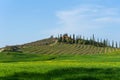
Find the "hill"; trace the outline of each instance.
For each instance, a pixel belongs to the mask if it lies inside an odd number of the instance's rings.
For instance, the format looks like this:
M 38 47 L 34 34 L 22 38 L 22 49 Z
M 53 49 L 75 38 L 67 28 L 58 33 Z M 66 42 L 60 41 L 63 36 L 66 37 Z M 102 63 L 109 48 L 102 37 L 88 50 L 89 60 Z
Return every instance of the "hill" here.
M 55 38 L 53 37 L 33 42 L 20 45 L 7 46 L 3 48 L 0 48 L 4 50 L 4 51 L 0 53 L 0 80 L 26 80 L 74 80 L 120 80 L 120 54 L 120 50 L 117 43 L 116 46 L 114 46 L 110 45 L 106 40 L 96 41 L 92 39 L 91 40 L 85 39 L 75 39 L 65 35 L 66 36 L 58 37 L 60 38 Z
M 22 51 L 26 53 L 30 53 L 45 54 L 68 54 L 70 55 L 75 54 L 73 55 L 78 54 L 95 54 L 110 53 L 115 51 L 119 51 L 120 50 L 116 48 L 106 47 L 98 47 L 90 45 L 84 45 L 70 44 L 57 43 L 57 44 L 51 46 L 51 45 L 36 46 L 26 46 L 22 48 Z
M 21 45 L 10 46 L 6 46 L 4 49 L 5 52 L 19 52 L 28 53 L 41 54 L 45 54 L 49 55 L 47 54 L 54 55 L 52 54 L 56 55 L 55 54 L 59 55 L 64 54 L 72 55 L 83 54 L 98 54 L 111 53 L 116 51 L 120 51 L 119 47 L 118 49 L 118 44 L 114 42 L 113 41 L 111 45 L 110 42 L 106 39 L 105 41 L 105 39 L 100 41 L 99 38 L 96 42 L 94 35 L 93 36 L 93 37 L 89 39 L 85 39 L 85 37 L 82 38 L 80 35 L 79 37 L 77 36 L 75 37 L 74 33 L 72 38 L 70 34 L 70 36 L 67 35 L 69 34 L 63 34 L 65 35 L 61 35 L 55 38 L 52 36 L 49 38 L 48 38 L 41 40 L 36 41 L 29 43 L 28 43 Z

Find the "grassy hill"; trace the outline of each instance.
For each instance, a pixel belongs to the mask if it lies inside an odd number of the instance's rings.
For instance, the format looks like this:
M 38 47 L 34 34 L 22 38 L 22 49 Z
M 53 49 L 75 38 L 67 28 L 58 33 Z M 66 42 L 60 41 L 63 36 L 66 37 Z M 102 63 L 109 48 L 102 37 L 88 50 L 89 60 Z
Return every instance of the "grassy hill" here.
M 113 47 L 114 44 L 110 45 L 107 41 L 109 40 L 106 41 L 104 40 L 100 42 L 101 41 L 95 41 L 95 39 L 93 35 L 93 37 L 94 39 L 89 39 L 91 40 L 79 38 L 74 40 L 75 39 L 70 37 L 66 34 L 58 38 L 49 38 L 33 42 L 22 45 L 21 46 L 21 50 L 25 53 L 34 53 L 39 54 L 54 55 L 62 55 L 66 54 L 70 55 L 91 54 L 99 54 L 112 53 L 118 51 L 120 51 L 120 48 L 116 47 Z M 118 46 L 117 44 L 116 46 Z
M 69 39 L 69 37 L 66 37 L 66 40 L 63 39 L 64 42 L 59 41 L 57 38 L 49 38 L 33 42 L 24 44 L 22 45 L 8 46 L 4 48 L 1 48 L 1 50 L 5 50 L 4 51 L 0 53 L 0 80 L 120 80 L 120 49 L 118 48 L 113 47 L 109 46 L 104 46 L 104 43 L 94 42 L 94 45 L 92 44 L 90 40 L 86 40 L 82 39 L 81 38 L 80 43 L 76 44 L 77 43 L 73 42 L 73 39 Z M 102 46 L 98 46 L 101 45 L 102 43 Z
M 105 40 L 102 44 L 102 42 L 99 42 L 91 40 L 80 39 L 79 41 L 80 43 L 71 43 L 72 42 L 73 42 L 73 39 L 72 39 L 67 36 L 67 39 L 65 35 L 66 40 L 62 39 L 63 41 L 61 41 L 60 43 L 59 38 L 49 38 L 41 40 L 36 41 L 29 43 L 28 43 L 21 45 L 12 46 L 8 46 L 4 48 L 5 50 L 3 51 L 11 52 L 15 52 L 19 51 L 25 53 L 34 54 L 38 54 L 53 55 L 67 55 L 65 54 L 70 55 L 81 55 L 88 54 L 86 55 L 93 54 L 100 54 L 113 53 L 117 51 L 120 51 L 120 48 L 112 47 L 108 45 L 108 47 L 105 42 L 104 44 Z M 67 41 L 71 42 L 69 44 Z M 63 42 L 64 40 L 65 42 Z M 105 47 L 104 45 L 105 43 Z
M 83 45 L 71 44 L 57 43 L 57 44 L 50 46 L 52 45 L 48 45 L 36 46 L 26 46 L 22 48 L 22 51 L 26 53 L 30 53 L 45 54 L 52 54 L 50 55 L 54 54 L 58 54 L 60 55 L 63 54 L 67 54 L 71 55 L 75 54 L 73 55 L 80 54 L 97 54 L 110 53 L 115 51 L 119 51 L 120 50 L 116 48 L 106 47 L 98 47 L 90 45 Z
M 55 60 L 59 60 L 64 59 L 62 60 L 67 59 L 80 60 L 77 58 L 81 57 L 79 55 L 89 56 L 94 55 L 94 56 L 98 55 L 96 56 L 105 55 L 103 56 L 110 55 L 119 55 L 120 49 L 118 48 L 113 47 L 109 46 L 104 47 L 92 45 L 90 44 L 78 44 L 74 43 L 74 44 L 62 42 L 59 42 L 57 38 L 46 38 L 48 39 L 39 40 L 34 42 L 28 43 L 22 45 L 8 46 L 4 48 L 2 48 L 2 50 L 4 49 L 4 51 L 0 53 L 0 62 L 10 62 L 27 61 L 38 61 Z M 78 56 L 80 57 L 75 57 Z M 17 49 L 19 50 L 16 50 Z
M 35 41 L 30 43 L 22 44 L 24 45 L 7 46 L 3 48 L 0 49 L 3 52 L 0 52 L 0 62 L 12 62 L 29 61 L 38 61 L 55 60 L 85 60 L 85 61 L 89 59 L 94 61 L 93 58 L 98 58 L 98 62 L 100 60 L 104 61 L 108 61 L 112 59 L 116 61 L 117 60 L 119 61 L 118 57 L 117 59 L 116 57 L 120 55 L 120 48 L 113 47 L 109 46 L 104 46 L 104 43 L 90 40 L 80 39 L 79 43 L 73 43 L 73 39 L 65 35 L 61 38 L 62 40 L 64 41 L 59 41 L 60 38 L 52 38 L 54 37 L 44 39 L 42 40 Z M 109 55 L 110 56 L 114 56 L 111 58 L 106 57 Z M 99 58 L 96 56 L 103 56 Z M 66 42 L 69 41 L 70 43 Z M 62 39 L 63 38 L 65 38 L 66 39 Z M 98 46 L 101 45 L 103 46 Z M 87 58 L 85 57 L 88 56 Z M 75 40 L 74 42 L 76 42 Z M 88 44 L 85 44 L 86 43 Z M 79 59 L 80 58 L 82 59 Z
M 48 45 L 53 43 L 58 39 L 54 38 L 48 38 L 44 39 L 32 42 L 21 45 L 22 46 L 37 46 Z

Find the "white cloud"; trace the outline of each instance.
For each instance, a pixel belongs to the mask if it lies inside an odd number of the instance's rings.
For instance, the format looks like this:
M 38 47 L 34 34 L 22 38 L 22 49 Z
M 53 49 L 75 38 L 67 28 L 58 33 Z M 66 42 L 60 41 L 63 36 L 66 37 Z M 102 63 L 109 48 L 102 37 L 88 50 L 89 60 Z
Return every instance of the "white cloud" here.
M 61 11 L 57 11 L 56 15 L 58 19 L 58 22 L 59 28 L 57 28 L 53 31 L 56 33 L 94 33 L 96 30 L 96 32 L 100 30 L 100 29 L 104 29 L 109 27 L 110 26 L 115 24 L 116 26 L 116 24 L 120 25 L 120 15 L 119 17 L 120 12 L 119 9 L 115 8 L 111 8 L 102 6 L 94 5 L 84 5 L 80 6 L 76 8 L 70 9 L 72 10 Z

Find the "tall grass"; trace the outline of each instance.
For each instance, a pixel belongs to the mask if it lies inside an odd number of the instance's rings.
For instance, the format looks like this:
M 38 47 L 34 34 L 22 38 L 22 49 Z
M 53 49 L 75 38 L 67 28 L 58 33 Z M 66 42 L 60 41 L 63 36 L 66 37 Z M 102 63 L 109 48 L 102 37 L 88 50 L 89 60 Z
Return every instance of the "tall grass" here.
M 38 61 L 34 62 L 23 62 L 5 63 L 0 63 L 0 80 L 32 80 L 119 80 L 120 78 L 120 63 L 118 62 L 89 62 L 71 61 Z

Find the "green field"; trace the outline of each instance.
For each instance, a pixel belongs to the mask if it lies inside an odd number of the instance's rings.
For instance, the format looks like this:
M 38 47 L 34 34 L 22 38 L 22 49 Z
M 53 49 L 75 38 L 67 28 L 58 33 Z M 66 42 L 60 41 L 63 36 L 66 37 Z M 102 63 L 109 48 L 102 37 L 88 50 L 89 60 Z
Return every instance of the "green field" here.
M 6 47 L 4 51 L 0 53 L 0 80 L 120 80 L 120 48 L 108 46 L 104 46 L 102 47 L 89 44 L 85 45 L 86 44 L 71 44 L 54 41 L 53 40 L 55 39 L 45 39 L 43 40 L 38 41 L 30 43 L 29 43 L 22 45 L 10 47 L 11 46 Z M 17 49 L 15 50 L 14 48 L 16 48 L 17 46 Z M 15 51 L 17 50 L 18 49 L 18 51 Z
M 120 56 L 119 52 L 115 52 L 112 54 L 99 54 L 81 55 L 52 55 L 34 54 L 16 53 L 0 53 L 0 80 L 120 80 Z

